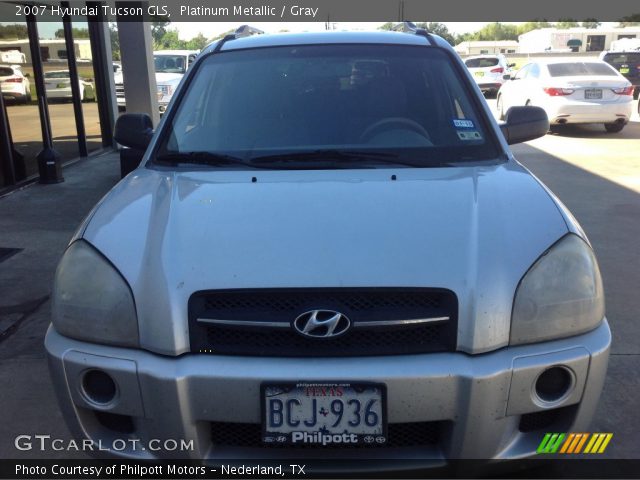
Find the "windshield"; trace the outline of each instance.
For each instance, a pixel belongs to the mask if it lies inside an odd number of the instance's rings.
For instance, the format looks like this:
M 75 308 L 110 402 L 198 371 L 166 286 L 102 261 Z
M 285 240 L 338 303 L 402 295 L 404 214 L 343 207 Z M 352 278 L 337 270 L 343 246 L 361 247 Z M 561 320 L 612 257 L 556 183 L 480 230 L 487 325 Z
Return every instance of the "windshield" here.
M 548 65 L 549 72 L 552 77 L 571 76 L 617 76 L 616 72 L 607 65 L 603 63 L 596 63 L 576 62 L 574 63 L 557 63 Z
M 427 166 L 436 163 L 496 159 L 497 151 L 494 141 L 487 134 L 484 117 L 477 111 L 452 64 L 452 60 L 441 50 L 425 47 L 374 45 L 324 45 L 266 48 L 218 53 L 203 60 L 172 121 L 162 135 L 165 140 L 157 150 L 157 158 L 183 153 L 206 152 L 248 160 L 283 159 L 293 163 L 297 154 L 307 154 L 306 160 L 318 161 L 325 151 L 334 160 L 354 162 L 361 155 L 378 153 L 377 162 L 384 162 L 395 156 L 410 161 L 410 165 Z
M 474 58 L 466 60 L 465 63 L 468 68 L 480 68 L 491 67 L 495 66 L 499 64 L 499 59 L 494 57 L 489 57 L 487 58 Z
M 635 53 L 631 53 L 627 52 L 628 53 L 609 53 L 605 55 L 604 60 L 614 65 L 632 63 L 640 63 L 640 52 Z
M 185 73 L 186 69 L 186 57 L 183 55 L 177 55 L 155 54 L 154 57 L 155 71 L 158 73 Z

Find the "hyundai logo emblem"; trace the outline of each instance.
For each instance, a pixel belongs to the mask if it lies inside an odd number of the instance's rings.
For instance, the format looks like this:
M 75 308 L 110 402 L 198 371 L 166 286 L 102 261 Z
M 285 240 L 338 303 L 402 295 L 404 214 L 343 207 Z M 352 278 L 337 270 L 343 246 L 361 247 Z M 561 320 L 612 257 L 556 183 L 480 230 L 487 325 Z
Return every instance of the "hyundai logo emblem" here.
M 299 315 L 293 322 L 294 329 L 303 336 L 315 338 L 332 338 L 343 334 L 349 330 L 351 322 L 347 316 L 339 312 L 331 310 L 312 310 Z

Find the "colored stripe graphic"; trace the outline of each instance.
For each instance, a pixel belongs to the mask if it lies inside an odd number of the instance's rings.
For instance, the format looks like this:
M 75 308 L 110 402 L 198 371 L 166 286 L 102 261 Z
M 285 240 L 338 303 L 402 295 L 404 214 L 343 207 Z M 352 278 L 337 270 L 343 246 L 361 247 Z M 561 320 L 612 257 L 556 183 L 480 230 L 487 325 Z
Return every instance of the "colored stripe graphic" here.
M 582 453 L 589 454 L 599 454 L 603 453 L 611 440 L 613 435 L 612 433 L 571 433 L 567 434 L 563 433 L 546 433 L 542 441 L 536 451 L 539 454 L 578 454 Z

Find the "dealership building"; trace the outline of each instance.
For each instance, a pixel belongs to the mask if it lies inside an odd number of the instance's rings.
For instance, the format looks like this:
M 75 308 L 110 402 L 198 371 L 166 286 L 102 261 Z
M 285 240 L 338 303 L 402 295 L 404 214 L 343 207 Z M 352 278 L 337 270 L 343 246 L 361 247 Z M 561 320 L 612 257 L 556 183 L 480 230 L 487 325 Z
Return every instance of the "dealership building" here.
M 612 42 L 627 38 L 640 38 L 640 26 L 603 29 L 591 29 L 582 27 L 565 29 L 549 28 L 538 29 L 523 34 L 518 37 L 519 53 L 534 53 L 548 51 L 587 52 L 598 52 L 610 49 Z

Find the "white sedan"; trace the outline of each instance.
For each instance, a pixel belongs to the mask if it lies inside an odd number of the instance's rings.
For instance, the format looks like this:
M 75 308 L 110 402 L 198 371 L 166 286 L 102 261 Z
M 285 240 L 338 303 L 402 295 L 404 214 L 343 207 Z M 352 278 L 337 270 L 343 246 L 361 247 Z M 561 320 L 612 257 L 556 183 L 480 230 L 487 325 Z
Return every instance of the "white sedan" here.
M 497 109 L 501 120 L 511 106 L 532 105 L 541 107 L 546 111 L 552 130 L 557 130 L 561 125 L 572 124 L 603 123 L 607 132 L 611 133 L 620 132 L 628 122 L 632 113 L 633 87 L 627 79 L 605 62 L 597 60 L 578 60 L 557 59 L 549 61 L 528 63 L 498 90 Z
M 72 99 L 72 94 L 69 70 L 57 70 L 45 72 L 44 76 L 46 93 L 48 98 L 63 99 Z M 81 79 L 78 79 L 81 101 L 95 100 L 95 88 L 92 82 Z

